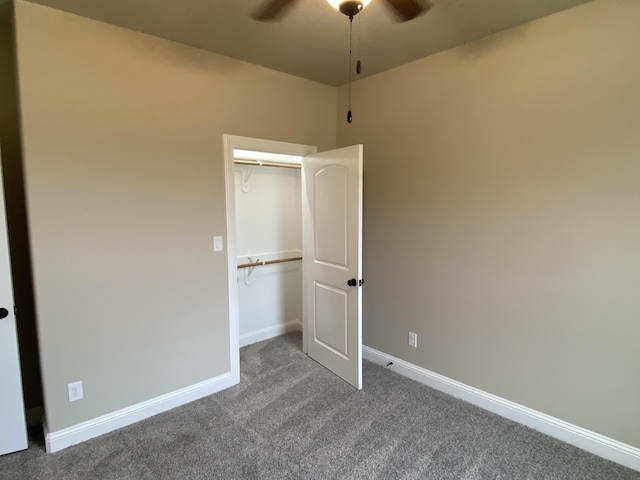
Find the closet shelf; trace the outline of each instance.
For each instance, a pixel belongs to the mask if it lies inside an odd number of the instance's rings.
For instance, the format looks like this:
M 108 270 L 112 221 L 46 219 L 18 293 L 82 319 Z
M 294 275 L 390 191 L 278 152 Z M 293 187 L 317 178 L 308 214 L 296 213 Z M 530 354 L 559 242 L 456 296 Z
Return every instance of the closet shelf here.
M 234 164 L 256 166 L 277 167 L 295 169 L 301 169 L 301 165 L 299 164 L 281 162 L 254 160 L 234 159 Z
M 250 263 L 240 264 L 236 267 L 239 269 L 246 268 L 252 268 L 257 266 L 261 266 L 282 263 L 302 260 L 303 257 L 299 256 L 301 257 L 296 257 L 281 259 L 265 261 L 259 261 Z

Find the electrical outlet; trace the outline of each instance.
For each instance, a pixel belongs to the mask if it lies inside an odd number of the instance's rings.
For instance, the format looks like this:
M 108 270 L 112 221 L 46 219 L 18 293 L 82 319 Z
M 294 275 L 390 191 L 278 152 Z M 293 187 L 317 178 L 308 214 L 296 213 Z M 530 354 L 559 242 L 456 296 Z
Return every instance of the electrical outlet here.
M 410 347 L 417 348 L 417 334 L 413 332 L 409 332 L 408 335 L 408 344 Z
M 69 402 L 72 402 L 83 399 L 83 386 L 82 381 L 78 381 L 73 383 L 68 384 L 68 388 Z

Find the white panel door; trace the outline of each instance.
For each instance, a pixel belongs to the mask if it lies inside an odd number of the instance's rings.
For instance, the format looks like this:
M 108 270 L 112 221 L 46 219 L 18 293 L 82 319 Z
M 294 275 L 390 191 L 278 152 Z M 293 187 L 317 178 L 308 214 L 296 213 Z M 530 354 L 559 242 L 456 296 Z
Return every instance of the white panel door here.
M 362 273 L 361 249 L 362 245 L 362 186 L 363 152 L 362 144 L 304 157 L 302 162 L 303 188 L 303 244 L 304 312 L 307 329 L 307 349 L 309 356 L 357 388 L 362 389 L 362 337 L 361 333 Z
M 5 206 L 1 164 L 0 158 L 0 455 L 26 449 L 28 445 L 19 358 L 10 265 L 7 235 Z

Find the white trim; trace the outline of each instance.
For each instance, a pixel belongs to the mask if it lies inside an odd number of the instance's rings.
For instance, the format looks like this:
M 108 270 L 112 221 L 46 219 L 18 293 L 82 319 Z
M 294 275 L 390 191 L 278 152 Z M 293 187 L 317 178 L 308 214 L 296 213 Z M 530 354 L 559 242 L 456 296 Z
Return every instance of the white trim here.
M 640 471 L 640 449 L 599 434 L 516 403 L 467 385 L 366 346 L 363 346 L 363 358 L 377 364 L 384 366 L 393 362 L 388 368 L 400 374 L 457 398 L 467 401 L 477 406 L 534 429 L 594 454 L 633 469 Z
M 131 406 L 55 432 L 49 432 L 47 424 L 43 421 L 45 437 L 46 452 L 52 453 L 129 425 L 228 388 L 236 384 L 229 372 L 218 376 L 155 398 Z
M 230 371 L 232 377 L 237 384 L 240 380 L 239 333 L 239 312 L 237 278 L 236 240 L 235 187 L 233 153 L 237 141 L 234 136 L 223 135 L 223 146 L 225 181 L 225 202 L 227 246 L 228 286 L 228 310 Z
M 230 370 L 232 376 L 238 384 L 240 376 L 239 365 L 239 350 L 240 346 L 237 277 L 237 260 L 235 251 L 236 239 L 236 223 L 234 161 L 234 149 L 248 150 L 298 156 L 304 156 L 317 153 L 317 147 L 313 146 L 254 138 L 223 134 L 223 147 L 225 180 L 226 220 L 228 280 L 228 294 L 230 362 Z M 302 326 L 303 334 L 303 351 L 306 351 L 306 336 L 304 322 Z
M 302 322 L 299 320 L 294 320 L 287 323 L 275 325 L 251 332 L 240 335 L 240 347 L 242 347 L 258 342 L 279 336 L 292 331 L 302 331 Z

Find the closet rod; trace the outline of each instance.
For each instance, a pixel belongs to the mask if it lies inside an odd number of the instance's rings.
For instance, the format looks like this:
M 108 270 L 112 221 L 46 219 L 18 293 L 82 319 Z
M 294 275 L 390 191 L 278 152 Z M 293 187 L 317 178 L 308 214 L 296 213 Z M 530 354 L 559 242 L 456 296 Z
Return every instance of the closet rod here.
M 279 167 L 284 168 L 297 169 L 301 169 L 301 164 L 295 164 L 289 163 L 268 161 L 256 160 L 250 160 L 234 159 L 234 164 L 238 164 L 256 166 Z
M 274 264 L 289 262 L 294 261 L 302 260 L 302 257 L 295 257 L 289 258 L 276 260 L 264 261 L 260 261 L 251 263 L 241 264 L 237 266 L 238 269 L 245 268 Z

